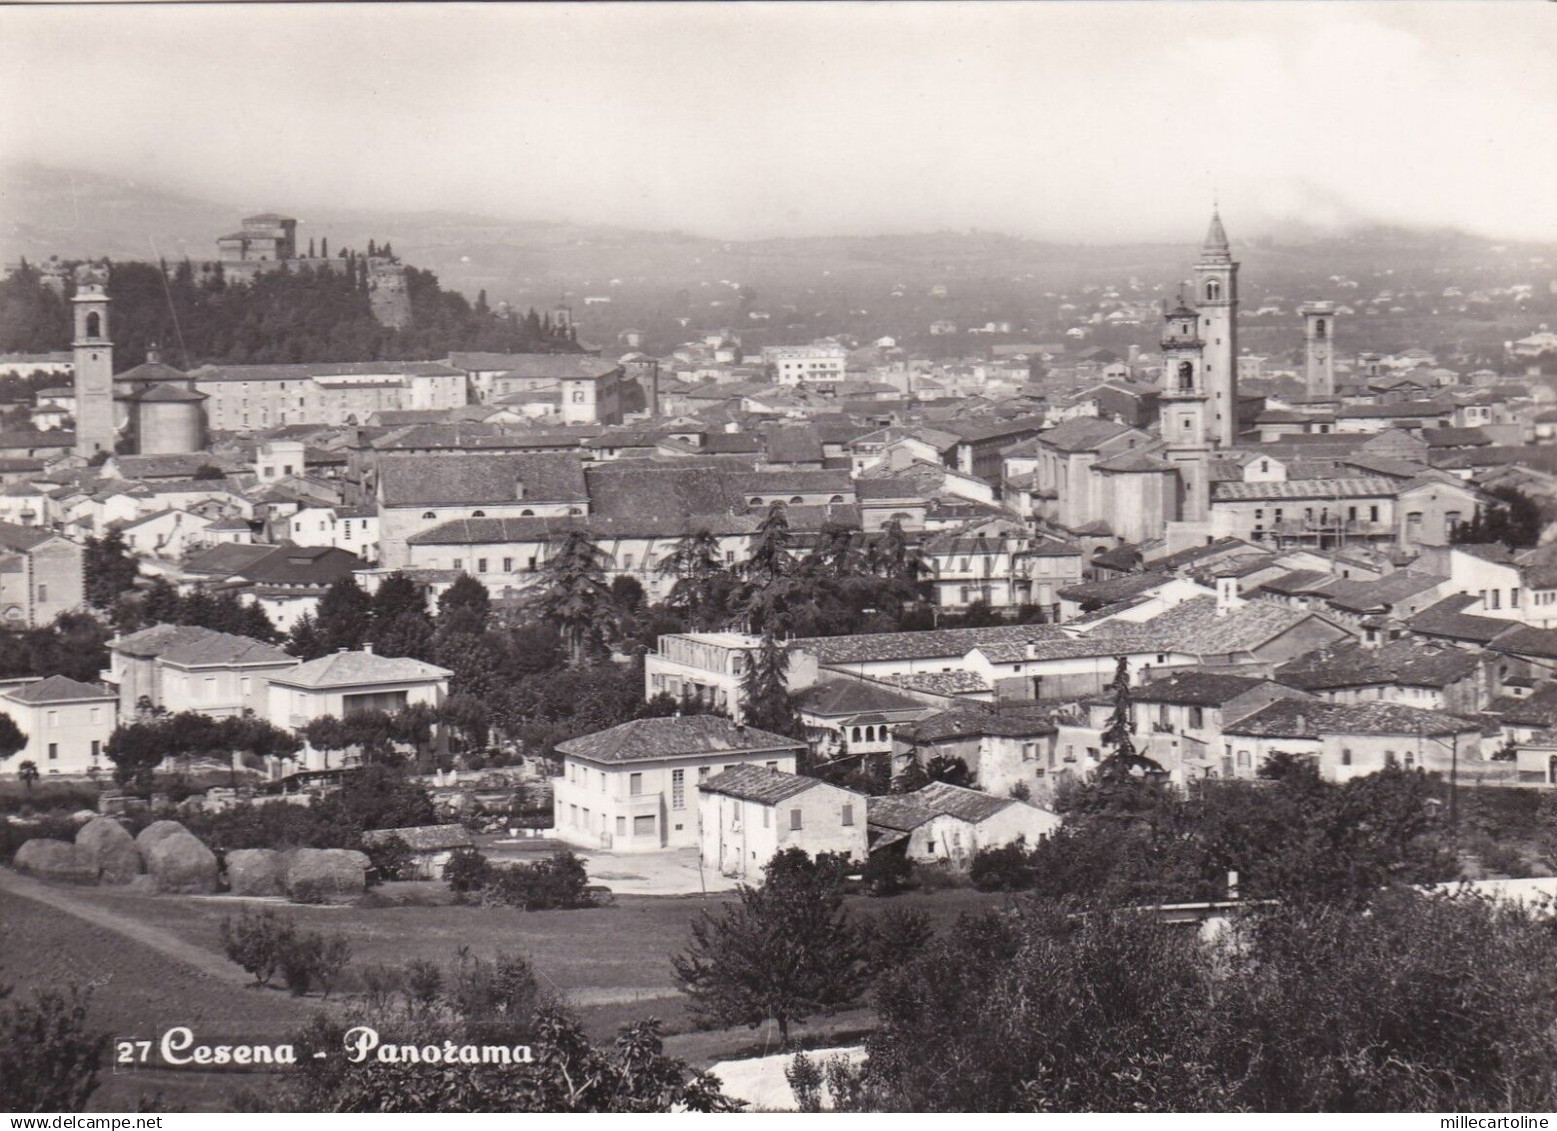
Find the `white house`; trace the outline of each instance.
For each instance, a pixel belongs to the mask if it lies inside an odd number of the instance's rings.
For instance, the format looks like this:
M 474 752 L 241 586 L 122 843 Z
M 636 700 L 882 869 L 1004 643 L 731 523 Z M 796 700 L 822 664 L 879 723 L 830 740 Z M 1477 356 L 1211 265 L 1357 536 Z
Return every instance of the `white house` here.
M 340 718 L 362 711 L 381 711 L 393 714 L 419 703 L 436 708 L 446 700 L 450 670 L 407 657 L 387 657 L 374 654 L 370 646 L 361 651 L 342 651 L 307 662 L 269 679 L 269 717 L 274 726 L 297 730 L 317 718 L 329 716 Z M 302 755 L 307 769 L 328 769 L 329 752 L 316 750 L 306 744 Z
M 916 792 L 869 798 L 870 851 L 900 851 L 916 862 L 943 863 L 960 870 L 968 867 L 979 850 L 1000 847 L 1024 838 L 1030 846 L 1054 832 L 1062 824 L 1059 815 L 1010 797 L 1001 797 L 940 782 L 932 782 Z
M 127 548 L 134 555 L 176 560 L 184 557 L 193 550 L 203 547 L 211 541 L 207 533 L 214 521 L 210 518 L 177 509 L 168 509 L 129 521 L 118 527 Z
M 717 869 L 720 874 L 745 879 L 761 878 L 763 868 L 778 852 L 798 847 L 814 857 L 821 853 L 841 853 L 862 863 L 867 855 L 866 796 L 822 781 L 747 763 L 724 771 L 699 784 L 700 843 L 703 866 Z
M 39 680 L 31 680 L 0 691 L 0 710 L 11 717 L 28 739 L 24 748 L 5 762 L 5 771 L 15 774 L 23 761 L 32 761 L 41 775 L 82 776 L 94 767 L 110 769 L 103 752 L 117 720 L 116 693 L 97 684 L 83 683 L 58 674 Z
M 325 546 L 345 550 L 369 562 L 377 561 L 379 534 L 379 518 L 376 508 L 369 506 L 341 506 L 306 507 L 295 512 L 288 520 L 289 540 L 301 546 Z
M 718 716 L 700 715 L 636 720 L 557 745 L 564 759 L 562 776 L 554 779 L 554 835 L 559 839 L 579 846 L 623 852 L 656 851 L 667 848 L 699 847 L 699 785 L 718 773 L 746 763 L 792 773 L 804 742 L 739 724 Z

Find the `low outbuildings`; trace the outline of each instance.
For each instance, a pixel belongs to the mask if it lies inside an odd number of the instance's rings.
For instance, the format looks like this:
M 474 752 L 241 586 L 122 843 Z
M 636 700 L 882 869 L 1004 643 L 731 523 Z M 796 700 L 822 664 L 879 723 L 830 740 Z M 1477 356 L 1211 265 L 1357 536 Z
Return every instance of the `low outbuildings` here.
M 396 837 L 407 845 L 411 853 L 410 874 L 401 878 L 432 879 L 441 878 L 443 868 L 456 850 L 474 847 L 475 842 L 469 830 L 458 824 L 437 825 L 374 830 L 363 833 L 362 840 L 367 847 L 382 844 Z
M 915 862 L 945 864 L 957 870 L 966 870 L 979 850 L 1004 846 L 1022 838 L 1031 846 L 1057 830 L 1062 821 L 1058 815 L 1014 798 L 997 796 L 941 782 L 933 782 L 914 792 L 869 798 L 870 852 L 899 851 Z

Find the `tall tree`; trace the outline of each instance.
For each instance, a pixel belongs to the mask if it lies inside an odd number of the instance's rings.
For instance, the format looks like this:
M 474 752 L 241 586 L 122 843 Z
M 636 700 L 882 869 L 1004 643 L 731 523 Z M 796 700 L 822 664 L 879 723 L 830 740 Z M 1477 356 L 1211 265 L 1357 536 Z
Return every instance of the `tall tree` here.
M 138 562 L 128 551 L 121 532 L 113 529 L 101 538 L 90 537 L 85 541 L 83 560 L 85 591 L 88 602 L 95 608 L 102 610 L 112 609 L 122 594 L 131 589 L 139 572 Z
M 610 591 L 605 579 L 601 553 L 585 530 L 573 530 L 567 534 L 546 562 L 540 582 L 537 605 L 541 615 L 558 629 L 567 644 L 571 664 L 576 666 L 584 662 L 603 641 L 604 617 L 611 607 Z
M 0 762 L 8 759 L 26 747 L 29 738 L 8 714 L 0 712 Z
M 726 614 L 724 606 L 730 579 L 722 560 L 719 541 L 705 526 L 683 534 L 656 568 L 662 577 L 674 579 L 665 604 L 686 618 L 694 629 L 710 630 L 722 624 Z
M 799 582 L 797 563 L 791 548 L 792 538 L 785 504 L 774 501 L 758 526 L 750 554 L 742 569 L 742 584 L 740 592 L 741 615 L 750 632 L 774 631 L 786 634 L 794 630 L 799 606 L 805 604 L 815 590 Z
M 814 861 L 802 850 L 793 847 L 775 856 L 765 869 L 766 883 L 760 888 L 740 885 L 737 903 L 714 915 L 704 910 L 692 924 L 692 945 L 672 960 L 678 982 L 691 999 L 691 1012 L 718 1025 L 744 1024 L 752 1029 L 770 1019 L 778 1025 L 782 1044 L 788 1045 L 791 1027 L 818 1013 L 835 1011 L 855 1003 L 868 983 L 865 939 L 843 908 L 842 869 L 834 859 L 821 857 Z
M 1102 780 L 1118 781 L 1163 773 L 1163 767 L 1154 760 L 1138 752 L 1134 742 L 1135 723 L 1127 657 L 1119 656 L 1117 660 L 1115 677 L 1108 686 L 1113 693 L 1114 709 L 1101 736 L 1102 745 L 1109 751 L 1099 763 L 1098 775 Z
M 292 629 L 285 643 L 286 650 L 303 661 L 315 659 L 327 654 L 328 648 L 313 613 L 305 612 L 295 621 Z
M 804 738 L 805 732 L 786 682 L 790 660 L 788 649 L 767 631 L 760 638 L 757 649 L 745 651 L 745 668 L 741 682 L 741 720 L 752 727 L 791 737 Z
M 438 628 L 440 633 L 453 632 L 479 633 L 486 630 L 490 616 L 491 604 L 490 594 L 485 585 L 470 574 L 462 572 L 452 585 L 438 597 Z
M 353 576 L 348 575 L 333 583 L 320 600 L 315 616 L 325 652 L 360 649 L 368 637 L 371 627 L 372 600 Z

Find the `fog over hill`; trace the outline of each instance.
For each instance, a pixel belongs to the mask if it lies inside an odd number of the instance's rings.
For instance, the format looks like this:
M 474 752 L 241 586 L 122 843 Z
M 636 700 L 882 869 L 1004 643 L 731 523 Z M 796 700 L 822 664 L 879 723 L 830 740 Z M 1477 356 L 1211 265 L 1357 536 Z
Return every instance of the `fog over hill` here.
M 934 282 L 977 281 L 982 288 L 1005 281 L 1060 288 L 1125 281 L 1133 275 L 1153 284 L 1182 278 L 1203 232 L 1205 216 L 1186 216 L 1183 242 L 1156 244 L 1064 244 L 972 231 L 726 241 L 680 232 L 652 232 L 586 224 L 526 221 L 454 212 L 358 212 L 342 207 L 324 210 L 291 209 L 286 201 L 213 202 L 153 184 L 88 172 L 30 164 L 0 165 L 0 262 L 95 256 L 143 259 L 213 258 L 217 236 L 235 228 L 243 214 L 263 210 L 283 210 L 299 218 L 299 240 L 328 238 L 332 249 L 388 240 L 404 260 L 436 271 L 447 286 L 527 305 L 619 287 L 664 292 L 735 281 L 767 294 L 813 293 L 820 299 L 904 284 L 914 288 Z M 1366 227 L 1340 232 L 1286 225 L 1278 232 L 1240 229 L 1236 215 L 1227 221 L 1250 287 L 1281 288 L 1336 274 L 1506 269 L 1516 275 L 1525 268 L 1543 283 L 1557 257 L 1554 245 L 1502 244 L 1456 231 Z

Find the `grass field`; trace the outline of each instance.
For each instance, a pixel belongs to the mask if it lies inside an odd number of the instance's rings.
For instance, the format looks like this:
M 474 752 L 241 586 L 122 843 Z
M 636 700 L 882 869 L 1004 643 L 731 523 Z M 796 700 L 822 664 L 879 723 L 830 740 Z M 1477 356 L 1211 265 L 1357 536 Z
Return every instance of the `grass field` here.
M 668 1051 L 698 1064 L 773 1051 L 776 1037 L 765 1030 L 695 1031 L 675 984 L 670 956 L 686 946 L 691 921 L 702 908 L 718 909 L 731 896 L 700 897 L 620 897 L 610 906 L 574 911 L 531 912 L 452 905 L 348 907 L 281 906 L 306 929 L 344 932 L 352 942 L 352 969 L 422 958 L 451 965 L 461 947 L 483 957 L 502 950 L 523 952 L 546 982 L 571 1002 L 594 1039 L 605 1041 L 630 1020 L 653 1015 L 666 1024 Z M 334 1009 L 342 998 L 296 1000 L 277 990 L 243 989 L 223 984 L 106 930 L 30 900 L 0 892 L 0 977 L 20 987 L 94 983 L 93 1023 L 116 1035 L 154 1037 L 174 1025 L 252 1042 L 279 1039 L 299 1028 L 318 1008 Z M 253 902 L 211 897 L 152 896 L 114 888 L 71 888 L 71 895 L 106 910 L 139 919 L 220 956 L 219 924 Z M 93 1105 L 96 1111 L 131 1107 L 142 1092 L 165 1091 L 171 1110 L 219 1110 L 237 1077 L 150 1072 L 109 1078 Z M 894 908 L 923 908 L 942 929 L 963 913 L 998 905 L 1004 898 L 959 888 L 932 893 L 913 893 L 885 901 L 851 896 L 850 908 L 864 920 Z M 813 1039 L 853 1038 L 870 1026 L 869 1010 L 854 1010 L 800 1030 Z

